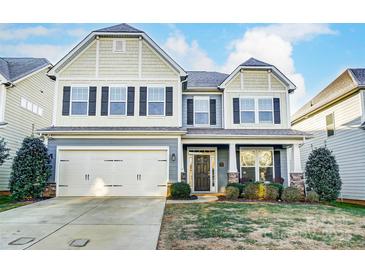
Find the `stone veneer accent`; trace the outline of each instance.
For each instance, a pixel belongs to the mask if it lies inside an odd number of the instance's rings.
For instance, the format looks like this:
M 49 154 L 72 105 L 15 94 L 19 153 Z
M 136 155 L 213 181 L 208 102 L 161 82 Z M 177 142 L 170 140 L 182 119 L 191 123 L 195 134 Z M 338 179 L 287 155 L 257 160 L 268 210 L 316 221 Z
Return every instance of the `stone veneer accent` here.
M 43 197 L 46 198 L 52 198 L 56 196 L 56 184 L 54 183 L 48 183 L 45 188 L 43 192 Z
M 228 183 L 239 183 L 239 173 L 237 172 L 229 172 L 227 173 L 228 179 Z
M 302 173 L 290 173 L 290 186 L 296 187 L 300 189 L 302 191 L 303 195 L 305 195 L 305 191 L 304 174 Z

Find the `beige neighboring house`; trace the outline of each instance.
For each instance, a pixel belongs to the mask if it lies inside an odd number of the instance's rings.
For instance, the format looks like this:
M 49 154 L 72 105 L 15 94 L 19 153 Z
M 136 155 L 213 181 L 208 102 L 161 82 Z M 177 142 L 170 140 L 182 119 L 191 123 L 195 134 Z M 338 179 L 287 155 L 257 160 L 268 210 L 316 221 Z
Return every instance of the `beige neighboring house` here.
M 11 169 L 12 161 L 24 138 L 33 134 L 37 134 L 35 130 L 42 127 L 49 126 L 52 121 L 52 115 L 54 91 L 54 81 L 47 76 L 47 73 L 51 67 L 50 63 L 47 59 L 41 58 L 0 58 L 0 138 L 4 138 L 8 148 L 10 148 L 10 158 L 0 168 L 0 191 L 7 191 Z
M 311 138 L 306 140 L 301 148 L 301 161 L 303 170 L 310 153 L 314 148 L 326 146 L 333 151 L 337 161 L 343 185 L 340 198 L 355 200 L 365 200 L 365 102 L 365 68 L 358 68 L 356 69 L 347 69 L 324 89 L 320 92 L 293 115 L 292 120 L 292 128 L 313 134 Z

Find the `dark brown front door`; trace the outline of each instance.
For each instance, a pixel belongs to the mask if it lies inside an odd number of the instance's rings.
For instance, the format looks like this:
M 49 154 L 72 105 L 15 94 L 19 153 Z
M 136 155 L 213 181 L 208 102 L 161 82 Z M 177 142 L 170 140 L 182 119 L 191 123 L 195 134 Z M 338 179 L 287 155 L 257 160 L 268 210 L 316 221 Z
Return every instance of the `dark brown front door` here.
M 210 191 L 210 156 L 208 155 L 194 155 L 194 191 Z

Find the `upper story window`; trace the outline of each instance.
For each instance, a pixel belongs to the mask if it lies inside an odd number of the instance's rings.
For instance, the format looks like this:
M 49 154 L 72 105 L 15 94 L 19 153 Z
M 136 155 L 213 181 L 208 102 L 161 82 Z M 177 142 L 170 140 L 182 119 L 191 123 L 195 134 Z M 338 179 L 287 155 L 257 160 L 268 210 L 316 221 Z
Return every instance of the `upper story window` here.
M 240 101 L 240 115 L 241 123 L 255 123 L 255 99 L 253 98 L 241 98 Z
M 194 124 L 202 126 L 203 125 L 209 125 L 209 97 L 195 97 L 194 100 Z
M 332 114 L 326 115 L 326 128 L 327 136 L 329 137 L 334 135 L 335 127 L 334 117 L 334 113 L 330 113 Z
M 89 88 L 87 87 L 72 87 L 71 90 L 71 115 L 87 115 L 88 111 L 89 92 Z
M 126 50 L 126 42 L 125 40 L 115 39 L 117 40 L 113 40 L 113 52 L 116 53 L 124 53 Z
M 110 87 L 110 89 L 109 94 L 110 92 L 109 101 L 109 115 L 126 115 L 126 102 L 127 98 L 126 91 L 126 87 Z
M 164 116 L 165 114 L 165 88 L 163 87 L 148 87 L 147 95 L 148 105 L 147 103 L 148 112 L 147 112 L 149 116 Z
M 271 98 L 259 98 L 258 101 L 258 109 L 259 123 L 272 123 L 273 121 L 273 99 Z

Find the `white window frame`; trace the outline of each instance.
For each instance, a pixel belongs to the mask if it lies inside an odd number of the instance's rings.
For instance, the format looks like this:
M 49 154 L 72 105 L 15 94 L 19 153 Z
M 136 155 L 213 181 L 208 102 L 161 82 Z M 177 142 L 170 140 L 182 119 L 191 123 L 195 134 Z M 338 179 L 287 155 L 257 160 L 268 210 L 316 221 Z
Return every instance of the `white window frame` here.
M 193 107 L 194 113 L 193 122 L 194 126 L 199 126 L 197 127 L 206 126 L 210 126 L 210 97 L 208 96 L 194 96 L 193 101 L 194 105 Z M 207 113 L 208 115 L 208 120 L 206 124 L 197 124 L 196 121 L 196 113 Z M 196 111 L 196 101 L 198 101 L 199 100 L 203 101 L 207 101 L 208 109 L 207 111 Z
M 325 121 L 326 133 L 326 137 L 329 138 L 335 135 L 336 134 L 335 123 L 335 116 L 334 112 L 332 112 L 325 115 Z M 328 130 L 329 124 L 328 126 L 327 123 L 327 116 L 331 116 L 330 115 L 332 116 L 333 123 L 329 125 L 334 125 L 333 126 L 333 135 L 328 136 L 330 135 L 328 135 Z
M 147 85 L 146 104 L 147 102 L 146 110 L 147 114 L 146 112 L 147 117 L 162 117 L 166 116 L 166 86 L 158 85 L 149 85 L 148 87 Z M 163 88 L 163 101 L 150 101 L 148 96 L 149 90 L 151 88 Z M 153 103 L 163 103 L 163 114 L 149 114 L 149 104 L 150 102 Z
M 128 97 L 127 99 L 128 93 L 127 86 L 123 85 L 111 85 L 109 86 L 108 97 L 108 116 L 112 116 L 113 117 L 118 116 L 116 117 L 126 116 L 127 114 L 127 103 Z M 111 100 L 110 91 L 111 93 L 111 88 L 124 88 L 125 90 L 125 101 L 119 101 Z M 111 109 L 111 103 L 119 103 L 117 102 L 121 103 L 125 102 L 125 113 L 123 114 L 112 114 L 110 113 Z
M 69 115 L 75 117 L 84 117 L 88 116 L 89 110 L 89 95 L 90 91 L 89 90 L 89 86 L 81 85 L 73 85 L 71 86 L 70 97 L 70 106 Z M 73 100 L 72 98 L 73 88 L 87 88 L 87 100 Z M 86 114 L 72 114 L 72 103 L 74 102 L 86 102 L 87 104 Z
M 257 116 L 258 120 L 257 121 L 258 124 L 266 124 L 270 125 L 274 124 L 274 112 L 273 97 L 266 96 L 264 97 L 260 96 L 262 97 L 257 97 Z M 260 111 L 265 112 L 270 112 L 270 110 L 260 110 L 259 107 L 259 100 L 262 99 L 271 99 L 271 108 L 272 118 L 271 122 L 260 122 L 259 117 L 259 115 Z
M 269 96 L 239 96 L 239 112 L 240 124 L 243 125 L 274 125 L 274 109 L 273 98 L 275 97 Z M 254 110 L 255 114 L 255 122 L 253 123 L 246 123 L 242 122 L 241 117 L 241 99 L 254 99 L 255 102 L 255 106 Z M 270 111 L 268 110 L 259 110 L 259 104 L 258 106 L 259 100 L 260 99 L 271 99 L 272 108 L 271 113 L 272 111 L 272 122 L 260 122 L 259 119 L 259 112 L 262 111 Z
M 6 89 L 5 85 L 1 84 L 0 85 L 0 122 L 4 122 L 5 118 L 5 112 L 6 96 Z
M 124 39 L 114 39 L 113 42 L 113 53 L 125 53 L 126 51 L 126 40 Z M 116 46 L 117 42 L 121 42 L 123 43 L 122 48 L 122 50 L 121 51 L 116 49 Z
M 255 151 L 255 182 L 260 181 L 260 176 L 259 171 L 260 173 L 260 167 L 259 160 L 258 151 L 265 150 L 267 150 L 271 151 L 272 155 L 272 159 L 273 179 L 273 183 L 275 179 L 275 167 L 274 152 L 274 148 L 272 147 L 241 147 L 240 149 L 240 153 L 239 157 L 240 157 L 239 161 L 240 165 L 240 170 L 239 175 L 240 173 L 240 178 L 242 178 L 242 170 L 243 166 L 241 162 L 241 152 L 245 151 L 246 150 L 251 150 Z
M 257 105 L 256 98 L 251 96 L 252 97 L 246 96 L 240 96 L 239 99 L 239 112 L 240 124 L 247 125 L 253 125 L 257 123 L 257 117 L 256 111 Z M 254 101 L 254 111 L 253 109 L 254 115 L 254 122 L 252 123 L 244 123 L 241 118 L 241 112 L 245 111 L 246 110 L 242 110 L 241 101 L 243 99 L 253 99 Z M 251 110 L 247 110 L 247 112 L 249 111 Z

